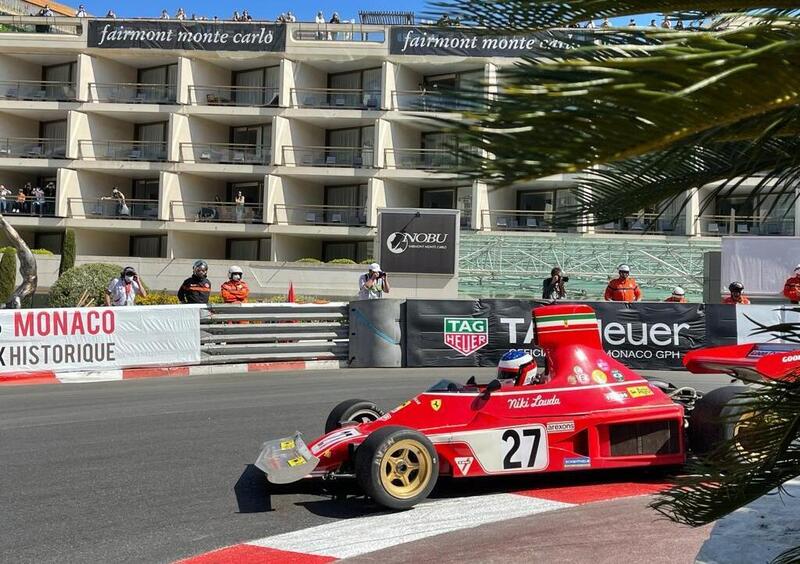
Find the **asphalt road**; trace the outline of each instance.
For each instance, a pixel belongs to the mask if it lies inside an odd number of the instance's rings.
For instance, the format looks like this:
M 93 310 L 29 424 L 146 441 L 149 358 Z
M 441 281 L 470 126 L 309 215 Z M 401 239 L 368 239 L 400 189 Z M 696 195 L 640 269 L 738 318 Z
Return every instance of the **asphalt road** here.
M 442 377 L 463 380 L 473 373 L 486 380 L 492 369 L 450 369 L 396 370 L 357 370 L 152 379 L 90 384 L 14 387 L 0 388 L 0 514 L 3 520 L 0 547 L 3 562 L 167 562 L 231 544 L 377 511 L 376 507 L 361 499 L 334 500 L 315 483 L 268 489 L 261 474 L 251 466 L 262 441 L 300 431 L 311 437 L 321 434 L 329 409 L 343 399 L 358 397 L 375 400 L 380 406 L 390 409 Z M 727 377 L 658 373 L 658 378 L 707 390 L 728 383 Z M 488 487 L 501 491 L 505 484 L 494 481 Z

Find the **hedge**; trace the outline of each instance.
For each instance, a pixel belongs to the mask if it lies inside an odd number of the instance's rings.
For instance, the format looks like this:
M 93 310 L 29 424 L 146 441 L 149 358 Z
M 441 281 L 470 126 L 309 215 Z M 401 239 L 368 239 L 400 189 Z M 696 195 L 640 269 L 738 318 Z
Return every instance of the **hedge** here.
M 67 270 L 51 287 L 49 295 L 49 307 L 76 307 L 84 292 L 86 292 L 89 303 L 83 305 L 96 306 L 105 304 L 105 291 L 111 280 L 118 277 L 122 269 L 119 265 L 104 263 L 96 263 L 92 264 L 86 264 Z

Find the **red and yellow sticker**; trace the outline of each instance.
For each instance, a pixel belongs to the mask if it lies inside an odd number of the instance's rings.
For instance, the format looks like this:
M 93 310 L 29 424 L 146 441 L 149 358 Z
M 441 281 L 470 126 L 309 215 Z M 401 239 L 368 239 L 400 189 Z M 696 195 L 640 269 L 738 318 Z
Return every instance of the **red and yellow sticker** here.
M 638 398 L 645 397 L 653 395 L 653 391 L 647 386 L 635 386 L 631 387 L 627 387 L 627 391 L 630 397 L 634 398 Z
M 594 382 L 598 384 L 605 384 L 607 381 L 607 377 L 606 373 L 599 369 L 594 369 L 591 374 L 591 377 Z
M 440 399 L 434 399 L 430 401 L 431 408 L 435 411 L 439 411 L 442 406 L 442 400 Z
M 305 463 L 306 459 L 302 456 L 298 456 L 298 457 L 291 459 L 290 458 L 287 462 L 290 467 L 293 467 L 301 465 Z

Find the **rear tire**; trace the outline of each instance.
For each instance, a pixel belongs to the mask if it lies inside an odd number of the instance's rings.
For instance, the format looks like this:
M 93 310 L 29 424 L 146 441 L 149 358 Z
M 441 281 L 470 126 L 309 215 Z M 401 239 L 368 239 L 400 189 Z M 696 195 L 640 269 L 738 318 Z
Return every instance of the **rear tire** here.
M 736 433 L 737 425 L 742 418 L 747 412 L 741 405 L 737 405 L 735 397 L 747 389 L 743 386 L 727 386 L 715 389 L 702 397 L 696 404 L 690 415 L 688 433 L 690 449 L 696 454 L 703 455 L 712 451 L 724 441 L 732 439 Z
M 344 423 L 352 422 L 357 423 L 371 422 L 376 420 L 384 414 L 372 401 L 357 399 L 350 399 L 342 402 L 333 408 L 328 417 L 325 424 L 325 432 L 326 434 L 342 427 Z
M 390 509 L 401 510 L 409 509 L 426 498 L 435 486 L 439 472 L 439 460 L 434 446 L 427 437 L 415 430 L 409 428 L 396 426 L 388 426 L 379 429 L 369 435 L 356 451 L 355 460 L 357 483 L 362 490 L 377 503 Z

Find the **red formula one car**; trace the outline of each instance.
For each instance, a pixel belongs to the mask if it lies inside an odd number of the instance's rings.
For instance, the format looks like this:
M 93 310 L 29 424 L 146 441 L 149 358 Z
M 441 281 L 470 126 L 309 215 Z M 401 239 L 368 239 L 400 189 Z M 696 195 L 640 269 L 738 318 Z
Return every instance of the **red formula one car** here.
M 735 432 L 717 420 L 741 386 L 727 386 L 703 396 L 691 388 L 678 389 L 663 383 L 649 382 L 603 352 L 594 310 L 585 305 L 554 305 L 533 310 L 537 343 L 545 352 L 546 366 L 531 385 L 530 378 L 504 383 L 496 379 L 485 385 L 476 384 L 473 377 L 465 385 L 443 380 L 385 415 L 370 401 L 348 400 L 333 408 L 326 424 L 326 434 L 306 445 L 301 435 L 265 442 L 256 463 L 271 483 L 288 483 L 307 477 L 354 477 L 362 491 L 384 507 L 408 509 L 428 496 L 439 476 L 468 477 L 577 470 L 683 465 L 689 441 L 700 450 L 711 448 L 711 443 Z M 701 350 L 688 355 L 689 368 L 701 371 L 727 371 L 746 379 L 759 374 L 758 365 L 771 357 L 759 358 L 780 350 L 763 349 L 759 344 Z M 697 427 L 688 440 L 685 428 L 689 411 L 697 415 Z M 800 354 L 795 360 L 780 368 L 800 367 Z M 781 371 L 770 367 L 770 374 Z

